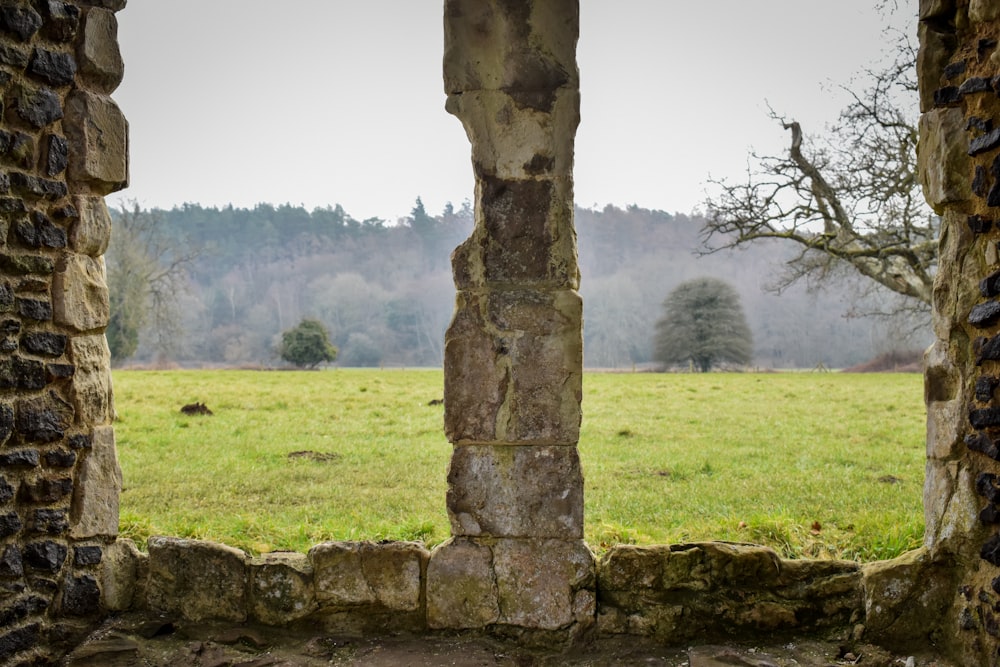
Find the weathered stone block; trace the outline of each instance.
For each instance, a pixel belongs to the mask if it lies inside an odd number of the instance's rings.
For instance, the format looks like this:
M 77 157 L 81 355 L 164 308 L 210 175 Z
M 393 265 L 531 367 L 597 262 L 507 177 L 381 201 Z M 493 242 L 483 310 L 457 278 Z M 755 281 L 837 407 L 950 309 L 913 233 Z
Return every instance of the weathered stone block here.
M 22 449 L 0 454 L 0 467 L 5 468 L 33 468 L 39 466 L 39 454 L 37 449 Z
M 445 109 L 461 120 L 472 145 L 472 158 L 475 173 L 503 179 L 520 179 L 562 177 L 572 176 L 575 133 L 580 121 L 580 96 L 576 88 L 567 88 L 545 94 L 552 99 L 545 112 L 521 105 L 518 95 L 495 91 L 479 91 L 449 96 Z
M 976 495 L 974 474 L 966 467 L 955 461 L 944 461 L 928 458 L 923 489 L 925 524 L 925 545 L 933 551 L 951 548 L 967 540 L 975 540 L 981 529 L 978 519 L 980 501 Z
M 65 258 L 65 266 L 54 274 L 52 291 L 54 315 L 56 322 L 81 332 L 87 332 L 102 329 L 108 325 L 110 314 L 110 304 L 103 259 L 75 253 Z
M 26 442 L 51 442 L 62 438 L 72 422 L 74 414 L 73 408 L 52 391 L 48 395 L 39 398 L 18 400 L 15 405 L 15 430 Z
M 118 106 L 108 97 L 77 89 L 72 92 L 67 101 L 64 127 L 70 146 L 69 178 L 88 187 L 95 193 L 105 195 L 128 186 L 128 125 Z
M 55 266 L 51 258 L 39 255 L 0 255 L 0 268 L 6 273 L 20 276 L 33 274 L 46 275 L 53 273 Z M 32 318 L 35 319 L 45 319 L 43 318 Z
M 124 63 L 119 49 L 117 36 L 118 24 L 113 12 L 105 9 L 95 8 L 86 13 L 83 30 L 83 36 L 79 43 L 78 52 L 82 76 L 86 85 L 102 93 L 109 94 L 115 90 L 121 82 L 124 74 Z
M 24 527 L 19 515 L 15 512 L 0 513 L 0 538 L 5 538 L 16 534 Z
M 42 178 L 19 172 L 13 172 L 8 175 L 11 189 L 15 192 L 27 198 L 38 199 L 42 198 L 50 200 L 56 200 L 65 196 L 68 192 L 66 184 L 61 181 Z
M 918 150 L 918 172 L 926 200 L 939 215 L 946 204 L 967 200 L 972 197 L 969 176 L 971 172 L 966 146 L 968 141 L 965 129 L 965 116 L 959 108 L 933 109 L 922 115 L 920 120 Z
M 25 318 L 39 322 L 44 322 L 52 319 L 52 305 L 49 301 L 37 299 L 21 298 L 17 298 L 15 302 L 17 313 Z
M 962 95 L 959 86 L 943 86 L 933 91 L 933 102 L 936 107 L 950 107 L 957 108 L 960 104 L 962 100 Z
M 75 60 L 71 54 L 48 50 L 36 47 L 33 52 L 28 70 L 31 74 L 47 84 L 58 87 L 70 85 L 75 77 L 77 65 Z
M 99 611 L 101 595 L 96 579 L 90 575 L 83 576 L 69 578 L 63 586 L 62 606 L 63 612 L 71 616 L 87 616 L 94 615 Z
M 422 586 L 422 575 L 429 556 L 427 550 L 417 543 L 403 542 L 389 542 L 371 546 L 364 554 L 363 565 L 366 580 L 373 591 L 379 604 L 388 610 L 402 612 L 411 612 L 419 609 Z
M 42 4 L 48 19 L 44 27 L 52 40 L 59 42 L 66 42 L 72 40 L 77 31 L 80 17 L 80 10 L 75 6 L 62 0 L 47 0 Z
M 25 481 L 21 487 L 22 495 L 24 499 L 37 504 L 51 504 L 68 496 L 73 491 L 73 480 L 68 477 L 58 477 L 50 478 L 44 477 L 34 481 Z
M 374 592 L 369 586 L 365 578 L 362 566 L 362 556 L 363 542 L 331 542 L 314 546 L 308 553 L 309 560 L 313 566 L 316 596 L 321 605 L 348 606 L 374 603 L 376 599 Z
M 579 282 L 570 180 L 561 178 L 542 180 L 503 180 L 483 175 L 477 182 L 477 225 L 472 235 L 452 253 L 453 274 L 458 290 L 477 289 L 489 286 L 503 289 L 535 287 L 577 289 Z
M 29 61 L 29 53 L 27 49 L 8 44 L 0 44 L 0 64 L 7 65 L 16 70 L 21 70 L 25 68 Z
M 39 534 L 57 535 L 61 535 L 69 529 L 69 523 L 66 509 L 37 509 L 32 512 L 28 524 L 29 531 Z
M 48 540 L 38 542 L 32 542 L 25 546 L 23 554 L 24 562 L 29 569 L 52 573 L 59 572 L 67 558 L 68 550 L 64 545 Z
M 811 632 L 844 629 L 857 618 L 862 607 L 859 565 L 848 561 L 783 561 L 770 549 L 758 546 L 711 542 L 667 547 L 614 547 L 602 560 L 597 588 L 601 599 L 599 625 L 606 632 L 652 635 L 663 641 L 674 642 L 717 637 L 756 637 L 762 632 Z
M 28 390 L 38 390 L 46 387 L 46 379 L 44 366 L 41 362 L 15 357 L 0 360 L 0 390 L 8 390 L 16 388 Z
M 73 564 L 78 567 L 82 567 L 99 564 L 102 561 L 103 553 L 101 546 L 88 545 L 86 546 L 75 546 L 73 549 Z
M 61 449 L 55 449 L 46 452 L 45 457 L 46 466 L 57 468 L 70 468 L 74 466 L 77 458 L 74 452 Z
M 955 590 L 954 569 L 943 563 L 934 561 L 925 549 L 919 549 L 889 561 L 881 561 L 865 565 L 863 569 L 863 586 L 865 598 L 866 626 L 866 638 L 877 640 L 890 636 L 893 642 L 926 638 L 932 619 L 939 619 L 951 600 Z
M 0 577 L 7 578 L 11 578 L 20 577 L 24 574 L 22 552 L 16 545 L 6 545 L 0 554 Z
M 14 226 L 15 233 L 19 241 L 29 248 L 38 248 L 61 249 L 67 246 L 67 236 L 65 230 L 55 224 L 46 216 L 36 211 L 32 213 L 31 220 L 20 220 Z
M 427 622 L 431 629 L 448 629 L 481 628 L 496 623 L 500 618 L 499 595 L 496 577 L 493 567 L 493 554 L 490 548 L 463 538 L 453 538 L 440 545 L 431 552 L 427 570 Z
M 663 586 L 667 588 L 684 588 L 690 580 L 704 580 L 704 589 L 721 588 L 760 587 L 776 582 L 781 572 L 780 559 L 772 549 L 759 546 L 731 544 L 720 542 L 708 542 L 689 545 L 678 545 L 671 548 L 672 553 L 665 569 Z M 686 561 L 681 568 L 674 567 L 682 561 Z
M 48 148 L 46 153 L 45 170 L 46 175 L 50 177 L 55 177 L 62 173 L 68 166 L 69 152 L 68 142 L 64 137 L 54 134 L 50 134 L 48 140 Z
M 490 178 L 481 180 L 478 192 L 483 227 L 485 234 L 483 245 L 484 274 L 488 283 L 522 284 L 532 282 L 545 282 L 549 277 L 549 260 L 555 239 L 548 225 L 549 212 L 553 205 L 553 180 L 503 180 Z
M 32 648 L 38 644 L 40 636 L 41 625 L 37 623 L 33 623 L 10 631 L 0 635 L 0 661 L 6 661 L 18 653 Z
M 576 292 L 564 290 L 549 293 L 524 290 L 487 293 L 459 292 L 456 301 L 456 312 L 446 335 L 445 352 L 445 431 L 450 441 L 457 443 L 515 442 L 525 444 L 573 444 L 578 440 L 582 391 L 582 306 Z
M 332 542 L 319 545 L 310 550 L 309 557 L 314 569 L 317 597 L 323 606 L 349 606 L 374 604 L 393 612 L 415 612 L 420 606 L 422 573 L 429 555 L 420 544 L 407 542 L 372 543 L 368 542 Z
M 141 554 L 131 540 L 119 539 L 105 548 L 100 575 L 100 579 L 103 598 L 103 606 L 110 611 L 122 611 L 131 609 L 136 595 L 138 575 L 145 555 Z
M 286 625 L 306 616 L 316 609 L 315 592 L 313 588 L 313 568 L 306 554 L 283 552 L 265 554 L 252 560 L 250 564 L 250 614 L 255 620 L 268 625 Z
M 27 209 L 23 199 L 16 197 L 2 197 L 0 200 L 0 212 L 9 214 L 26 213 Z M 5 175 L 0 180 L 0 191 L 5 193 L 9 191 L 10 184 L 9 181 L 9 176 Z M 6 235 L 7 223 L 5 219 L 3 227 L 4 235 Z
M 926 441 L 928 457 L 945 460 L 952 457 L 960 450 L 962 443 L 964 401 L 960 399 L 949 401 L 939 401 L 927 404 L 927 434 Z
M 575 58 L 575 49 L 579 31 L 577 0 L 555 0 L 531 3 L 497 3 L 474 0 L 447 0 L 445 7 L 445 33 L 444 80 L 446 93 L 461 93 L 485 89 L 492 90 L 545 91 L 568 85 L 577 85 L 578 77 Z
M 477 211 L 481 212 L 480 224 L 483 233 L 482 254 L 486 282 L 498 284 L 542 284 L 575 289 L 579 280 L 571 199 L 568 183 L 563 179 L 541 180 L 508 180 L 483 176 L 477 189 Z
M 156 536 L 148 539 L 149 575 L 147 586 L 147 600 L 150 610 L 181 614 L 186 619 L 197 622 L 212 619 L 241 622 L 247 618 L 248 559 L 244 552 L 223 545 L 200 541 Z
M 83 425 L 99 425 L 109 423 L 113 414 L 113 390 L 110 369 L 110 352 L 106 339 L 102 334 L 95 336 L 76 336 L 70 339 L 69 354 L 75 369 L 70 394 L 77 414 L 77 422 Z
M 451 442 L 491 442 L 497 439 L 497 424 L 510 384 L 510 363 L 506 356 L 508 342 L 488 329 L 480 308 L 482 296 L 461 292 L 456 296 L 456 310 L 446 334 L 444 360 L 445 434 Z
M 25 6 L 6 5 L 0 8 L 0 27 L 6 32 L 12 33 L 22 41 L 28 41 L 42 26 L 42 17 L 33 8 Z
M 595 565 L 593 556 L 581 540 L 566 541 L 558 540 L 521 540 L 501 539 L 493 547 L 494 566 L 501 612 L 499 622 L 524 627 L 554 630 L 566 627 L 575 620 L 574 601 L 577 590 L 584 587 L 594 588 Z
M 630 545 L 616 545 L 603 555 L 599 565 L 599 579 L 601 588 L 608 590 L 632 590 L 657 589 L 661 587 L 663 571 L 663 564 L 670 556 L 670 548 L 666 545 L 647 547 L 638 547 Z
M 47 332 L 28 332 L 21 337 L 21 344 L 27 352 L 41 356 L 54 357 L 59 357 L 65 352 L 67 344 L 67 337 L 62 334 Z
M 528 537 L 570 539 L 583 539 L 583 478 L 576 446 L 550 446 L 466 445 L 455 447 L 448 475 L 447 505 L 453 536 Z
M 79 217 L 70 230 L 69 237 L 72 249 L 79 253 L 93 257 L 99 257 L 105 253 L 109 244 L 112 226 L 111 217 L 104 198 L 99 196 L 77 196 L 74 200 Z
M 118 535 L 119 511 L 119 499 L 122 483 L 122 475 L 117 458 L 114 433 L 112 426 L 97 426 L 93 432 L 93 446 L 80 463 L 77 481 L 74 491 L 71 513 L 72 523 L 71 536 L 76 539 L 85 539 L 100 536 L 114 536 Z
M 59 94 L 46 87 L 37 88 L 21 84 L 16 90 L 14 100 L 17 115 L 24 121 L 40 129 L 49 125 L 64 117 L 64 113 Z
M 67 223 L 77 219 L 79 217 L 79 213 L 73 204 L 59 204 L 49 209 L 49 214 L 55 219 Z

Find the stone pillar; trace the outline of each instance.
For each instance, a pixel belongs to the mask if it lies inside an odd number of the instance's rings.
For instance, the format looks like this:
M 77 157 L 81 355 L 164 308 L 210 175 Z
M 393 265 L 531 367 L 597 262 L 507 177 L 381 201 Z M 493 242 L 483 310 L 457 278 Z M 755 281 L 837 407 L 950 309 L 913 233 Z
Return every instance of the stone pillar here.
M 3 0 L 0 9 L 0 291 L 0 664 L 45 664 L 102 612 L 101 570 L 118 531 L 118 497 L 121 481 L 115 450 L 109 352 L 103 333 L 110 317 L 103 254 L 108 244 L 111 220 L 102 196 L 124 187 L 127 181 L 127 124 L 109 95 L 123 78 L 123 66 L 117 44 L 115 11 L 125 7 L 125 0 Z
M 433 628 L 500 627 L 562 631 L 588 623 L 594 613 L 593 557 L 583 542 L 583 482 L 576 444 L 579 436 L 582 369 L 582 315 L 573 221 L 572 170 L 575 131 L 579 121 L 578 73 L 575 58 L 579 12 L 577 0 L 446 0 L 444 75 L 448 111 L 460 118 L 472 145 L 472 161 L 476 180 L 474 233 L 451 255 L 457 292 L 455 313 L 445 339 L 445 431 L 454 448 L 448 478 L 447 506 L 454 537 L 433 553 L 428 569 L 428 621 Z
M 924 495 L 926 526 L 925 548 L 932 562 L 945 565 L 948 579 L 936 638 L 965 664 L 995 664 L 1000 646 L 1000 448 L 1000 256 L 1000 101 L 997 92 L 1000 81 L 1000 3 L 996 0 L 920 0 L 918 73 L 921 105 L 919 167 L 926 198 L 942 220 L 939 266 L 935 281 L 933 323 L 936 341 L 926 357 L 925 392 L 928 414 L 926 481 Z M 928 589 L 942 587 L 923 577 L 920 592 L 905 604 L 922 604 Z M 925 615 L 923 626 L 935 626 Z

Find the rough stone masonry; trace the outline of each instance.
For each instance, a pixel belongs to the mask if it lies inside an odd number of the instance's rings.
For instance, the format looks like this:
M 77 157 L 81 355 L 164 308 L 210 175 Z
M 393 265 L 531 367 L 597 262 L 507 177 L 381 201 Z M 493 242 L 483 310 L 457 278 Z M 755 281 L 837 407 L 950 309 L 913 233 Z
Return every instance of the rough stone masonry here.
M 0 665 L 52 665 L 110 612 L 138 611 L 193 624 L 208 620 L 306 628 L 331 633 L 460 630 L 552 643 L 591 633 L 650 636 L 664 643 L 741 638 L 757 641 L 810 633 L 825 638 L 862 638 L 905 649 L 932 644 L 965 665 L 1000 665 L 1000 247 L 1000 0 L 921 0 L 919 69 L 921 106 L 920 174 L 928 199 L 942 218 L 941 255 L 933 308 L 936 342 L 927 357 L 928 459 L 925 499 L 927 535 L 925 547 L 894 561 L 869 564 L 779 559 L 769 548 L 719 543 L 613 548 L 597 563 L 583 540 L 583 481 L 577 447 L 580 420 L 582 314 L 572 215 L 573 146 L 580 105 L 575 49 L 579 12 L 576 0 L 446 0 L 444 77 L 448 108 L 467 128 L 476 180 L 476 230 L 452 255 L 458 297 L 445 353 L 446 434 L 453 445 L 446 501 L 453 537 L 432 551 L 413 543 L 327 542 L 303 554 L 267 554 L 256 559 L 227 546 L 168 537 L 150 538 L 146 555 L 116 536 L 121 478 L 116 459 L 108 349 L 103 334 L 109 317 L 103 259 L 112 225 L 103 197 L 127 184 L 127 123 L 110 96 L 123 76 L 115 16 L 126 0 L 0 0 L 0 465 Z M 131 648 L 119 641 L 113 648 L 126 661 Z
M 918 160 L 926 198 L 942 219 L 939 267 L 934 286 L 933 323 L 936 341 L 927 354 L 925 392 L 928 411 L 927 472 L 924 495 L 927 561 L 939 569 L 922 597 L 940 597 L 934 604 L 943 611 L 938 632 L 951 651 L 971 664 L 997 664 L 1000 659 L 1000 489 L 998 482 L 1000 415 L 995 391 L 1000 384 L 1000 301 L 997 208 L 1000 204 L 1000 89 L 1000 3 L 995 0 L 921 0 L 920 5 L 918 72 L 921 112 Z
M 0 272 L 0 609 L 0 663 L 57 654 L 59 646 L 69 643 L 102 611 L 100 569 L 116 542 L 120 473 L 116 459 L 108 348 L 103 335 L 110 312 L 102 256 L 108 244 L 111 222 L 103 197 L 127 185 L 127 123 L 109 95 L 123 78 L 123 65 L 116 41 L 116 12 L 126 0 L 4 2 L 0 3 Z
M 575 52 L 579 29 L 577 0 L 494 2 L 446 0 L 444 79 L 448 110 L 462 121 L 472 146 L 475 179 L 475 232 L 451 255 L 457 293 L 455 313 L 445 343 L 445 433 L 454 446 L 448 477 L 447 506 L 453 538 L 433 553 L 428 566 L 428 623 L 437 628 L 509 625 L 554 631 L 591 618 L 595 612 L 594 561 L 583 540 L 583 482 L 578 451 L 582 373 L 582 313 L 573 222 L 572 167 L 580 100 Z

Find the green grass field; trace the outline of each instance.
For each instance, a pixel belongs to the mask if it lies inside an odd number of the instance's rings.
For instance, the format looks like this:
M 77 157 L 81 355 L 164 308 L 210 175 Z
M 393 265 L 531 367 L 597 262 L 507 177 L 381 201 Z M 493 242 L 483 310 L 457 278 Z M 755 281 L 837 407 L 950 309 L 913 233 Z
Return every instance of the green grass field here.
M 596 551 L 621 542 L 643 544 L 719 539 L 767 544 L 786 556 L 841 557 L 864 560 L 887 558 L 919 545 L 923 531 L 924 412 L 919 374 L 613 374 L 589 373 L 584 378 L 584 418 L 580 445 L 585 477 L 586 540 Z M 450 535 L 444 503 L 450 448 L 442 433 L 442 407 L 427 404 L 442 395 L 441 371 L 361 370 L 336 369 L 317 372 L 210 371 L 115 371 L 118 449 L 125 480 L 121 506 L 121 533 L 142 543 L 149 535 L 160 534 L 216 540 L 256 553 L 278 549 L 304 550 L 326 539 L 420 539 L 433 546 Z M 194 401 L 206 402 L 214 416 L 184 416 L 178 408 Z

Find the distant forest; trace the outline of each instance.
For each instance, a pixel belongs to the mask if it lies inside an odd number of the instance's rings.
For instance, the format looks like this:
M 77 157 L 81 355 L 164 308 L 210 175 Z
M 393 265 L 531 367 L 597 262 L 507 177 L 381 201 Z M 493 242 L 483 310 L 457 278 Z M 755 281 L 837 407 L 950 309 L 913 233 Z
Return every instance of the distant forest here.
M 275 348 L 281 332 L 309 316 L 325 323 L 339 352 L 337 366 L 441 366 L 444 334 L 454 301 L 449 252 L 472 232 L 473 213 L 468 203 L 430 216 L 419 200 L 410 215 L 392 224 L 376 219 L 357 221 L 340 207 L 309 210 L 299 207 L 261 204 L 252 209 L 202 207 L 193 203 L 167 210 L 142 211 L 157 218 L 157 229 L 179 248 L 197 248 L 197 256 L 187 267 L 186 287 L 179 296 L 181 326 L 166 344 L 144 331 L 130 364 L 174 363 L 186 366 L 279 366 Z M 576 217 L 584 307 L 585 365 L 589 368 L 642 368 L 650 365 L 655 321 L 661 316 L 664 297 L 681 281 L 710 275 L 730 282 L 738 291 L 754 337 L 754 365 L 761 368 L 840 368 L 860 363 L 887 351 L 923 347 L 930 339 L 929 324 L 905 318 L 848 317 L 848 313 L 884 309 L 891 298 L 847 278 L 833 276 L 815 292 L 798 285 L 777 295 L 766 288 L 774 284 L 791 252 L 775 243 L 738 251 L 699 255 L 702 218 L 630 206 L 624 209 L 609 206 L 601 210 L 576 209 Z

